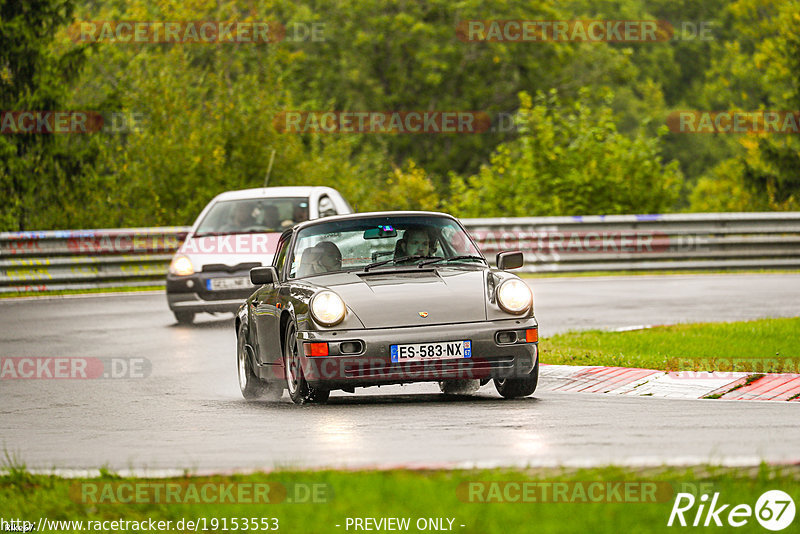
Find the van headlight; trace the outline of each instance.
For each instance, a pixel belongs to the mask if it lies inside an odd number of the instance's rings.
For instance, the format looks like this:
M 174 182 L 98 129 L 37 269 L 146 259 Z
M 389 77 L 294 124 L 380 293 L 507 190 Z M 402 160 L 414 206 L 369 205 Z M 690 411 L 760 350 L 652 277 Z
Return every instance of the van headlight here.
M 497 293 L 497 299 L 502 309 L 513 314 L 521 314 L 528 310 L 532 305 L 532 293 L 529 287 L 525 283 L 518 279 L 509 279 L 502 282 L 498 288 Z
M 344 319 L 346 308 L 342 299 L 334 292 L 327 290 L 323 290 L 316 294 L 312 299 L 310 305 L 311 314 L 315 321 L 325 326 L 333 326 L 339 323 Z
M 169 268 L 169 273 L 180 276 L 186 276 L 194 274 L 194 269 L 192 264 L 190 260 L 187 256 L 175 256 L 172 261 Z

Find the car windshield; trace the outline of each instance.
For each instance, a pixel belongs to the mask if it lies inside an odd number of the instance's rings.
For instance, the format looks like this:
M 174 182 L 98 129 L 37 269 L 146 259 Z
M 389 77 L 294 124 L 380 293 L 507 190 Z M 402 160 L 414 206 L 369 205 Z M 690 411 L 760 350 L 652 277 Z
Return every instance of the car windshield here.
M 265 232 L 279 232 L 298 223 L 309 219 L 308 198 L 290 198 L 263 198 L 220 201 L 214 204 L 198 226 L 195 236 L 200 237 L 207 235 Z
M 448 217 L 430 215 L 426 216 L 389 216 L 352 219 L 316 224 L 300 231 L 297 236 L 290 262 L 289 278 L 298 278 L 340 271 L 365 271 L 400 267 L 453 264 L 487 265 L 471 239 L 458 222 Z

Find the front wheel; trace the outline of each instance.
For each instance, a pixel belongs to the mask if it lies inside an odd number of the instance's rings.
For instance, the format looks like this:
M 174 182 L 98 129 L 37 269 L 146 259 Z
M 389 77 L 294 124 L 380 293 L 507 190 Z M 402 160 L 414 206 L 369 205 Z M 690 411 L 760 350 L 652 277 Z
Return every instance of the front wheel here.
M 521 378 L 494 379 L 494 383 L 497 390 L 500 395 L 505 398 L 516 398 L 530 396 L 536 389 L 538 382 L 539 363 L 538 358 L 535 366 L 529 375 Z
M 296 337 L 296 328 L 293 322 L 288 324 L 284 340 L 284 360 L 287 389 L 292 400 L 295 404 L 316 403 L 323 403 L 327 401 L 331 391 L 312 387 L 305 380 L 301 364 Z
M 173 311 L 174 315 L 177 322 L 182 325 L 188 325 L 192 324 L 195 316 L 195 313 L 191 311 Z
M 237 374 L 241 393 L 245 399 L 252 400 L 263 398 L 273 401 L 279 400 L 283 392 L 283 388 L 282 384 L 273 382 L 265 382 L 256 376 L 253 370 L 253 363 L 247 350 L 246 345 L 246 331 L 244 323 L 240 326 L 237 336 Z

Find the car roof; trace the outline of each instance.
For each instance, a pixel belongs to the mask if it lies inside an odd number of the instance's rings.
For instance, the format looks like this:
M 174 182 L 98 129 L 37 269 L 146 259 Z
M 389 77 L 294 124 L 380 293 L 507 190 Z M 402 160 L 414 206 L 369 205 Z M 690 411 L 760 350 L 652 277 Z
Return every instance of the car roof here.
M 368 212 L 331 216 L 303 222 L 294 226 L 292 230 L 300 230 L 312 226 L 336 221 L 361 219 L 375 217 L 393 217 L 416 216 L 438 216 L 458 220 L 453 216 L 447 213 L 427 211 L 385 211 L 381 212 Z
M 335 190 L 331 188 L 322 186 L 288 186 L 286 187 L 265 187 L 223 192 L 215 197 L 215 201 L 237 200 L 259 198 L 303 197 L 309 197 L 315 193 L 321 193 L 336 194 Z

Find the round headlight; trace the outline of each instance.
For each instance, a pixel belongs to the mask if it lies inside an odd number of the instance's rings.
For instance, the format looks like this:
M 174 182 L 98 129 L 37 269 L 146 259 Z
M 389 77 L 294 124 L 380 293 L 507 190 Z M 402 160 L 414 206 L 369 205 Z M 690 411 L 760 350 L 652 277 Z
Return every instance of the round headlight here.
M 184 256 L 176 256 L 172 261 L 169 270 L 170 273 L 181 276 L 187 276 L 195 273 L 191 262 L 188 257 Z
M 310 305 L 311 313 L 315 321 L 325 326 L 332 326 L 341 322 L 344 318 L 346 309 L 343 300 L 336 293 L 326 290 L 318 293 L 312 298 Z
M 499 305 L 507 312 L 515 314 L 520 314 L 528 310 L 532 304 L 532 294 L 530 289 L 525 283 L 518 279 L 509 279 L 501 283 L 497 291 L 497 297 Z

